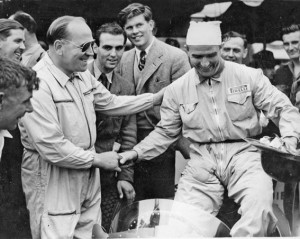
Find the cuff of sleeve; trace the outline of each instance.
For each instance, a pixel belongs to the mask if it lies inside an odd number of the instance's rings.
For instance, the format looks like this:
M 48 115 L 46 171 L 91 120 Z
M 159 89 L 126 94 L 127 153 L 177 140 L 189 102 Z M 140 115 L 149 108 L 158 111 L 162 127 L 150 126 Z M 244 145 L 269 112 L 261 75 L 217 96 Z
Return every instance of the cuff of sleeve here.
M 282 139 L 288 137 L 294 137 L 298 140 L 296 141 L 299 142 L 299 135 L 295 133 L 289 133 L 291 134 L 282 136 Z
M 137 153 L 137 159 L 133 161 L 135 162 L 133 163 L 139 163 L 141 161 L 140 156 L 142 153 L 142 152 L 139 148 L 133 147 L 135 148 L 131 149 Z

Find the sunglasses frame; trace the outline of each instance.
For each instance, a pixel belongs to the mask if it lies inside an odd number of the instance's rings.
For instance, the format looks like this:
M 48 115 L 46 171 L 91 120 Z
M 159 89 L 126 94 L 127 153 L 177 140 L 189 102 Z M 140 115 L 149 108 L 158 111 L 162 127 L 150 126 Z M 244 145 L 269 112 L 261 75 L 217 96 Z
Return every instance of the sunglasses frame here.
M 66 41 L 72 44 L 78 48 L 81 49 L 82 52 L 86 52 L 91 46 L 91 48 L 94 54 L 94 52 L 93 45 L 95 44 L 95 40 L 88 42 L 86 42 L 80 45 L 78 45 L 72 41 L 65 39 L 61 39 L 62 41 Z M 87 44 L 88 46 L 86 50 L 84 50 L 84 49 Z

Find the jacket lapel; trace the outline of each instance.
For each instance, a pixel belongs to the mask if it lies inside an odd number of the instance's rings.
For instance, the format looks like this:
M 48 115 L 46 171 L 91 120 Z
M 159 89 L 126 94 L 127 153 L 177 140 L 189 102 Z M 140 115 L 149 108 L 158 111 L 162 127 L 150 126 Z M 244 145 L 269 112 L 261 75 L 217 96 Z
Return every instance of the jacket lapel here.
M 134 75 L 134 71 L 135 53 L 135 49 L 131 49 L 133 50 L 128 51 L 128 55 L 126 55 L 124 54 L 126 58 L 125 58 L 122 69 L 125 71 L 120 73 L 122 74 L 120 75 L 127 77 L 125 78 L 129 77 L 128 78 L 127 80 L 133 82 L 131 83 L 135 84 Z
M 120 85 L 119 83 L 120 79 L 118 79 L 118 75 L 114 72 L 113 73 L 112 80 L 112 84 L 110 90 L 110 92 L 114 94 L 119 95 L 121 91 Z
M 143 70 L 140 84 L 139 91 L 143 88 L 144 85 L 147 81 L 153 74 L 158 68 L 162 63 L 162 61 L 161 57 L 163 56 L 163 52 L 160 48 L 156 39 L 155 39 L 152 46 L 146 59 L 146 62 L 144 70 Z M 140 93 L 142 92 L 138 92 L 136 93 Z

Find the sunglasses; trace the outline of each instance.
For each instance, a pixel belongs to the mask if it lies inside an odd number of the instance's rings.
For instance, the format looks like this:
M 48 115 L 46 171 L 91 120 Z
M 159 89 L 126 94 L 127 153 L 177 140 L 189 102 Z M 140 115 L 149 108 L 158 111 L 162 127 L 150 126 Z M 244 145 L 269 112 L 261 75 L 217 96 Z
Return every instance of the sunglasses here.
M 91 46 L 92 51 L 94 52 L 93 46 L 95 42 L 95 40 L 88 42 L 84 43 L 80 45 L 75 44 L 74 42 L 66 39 L 61 39 L 64 41 L 66 41 L 70 43 L 78 48 L 80 48 L 82 52 L 86 52 Z

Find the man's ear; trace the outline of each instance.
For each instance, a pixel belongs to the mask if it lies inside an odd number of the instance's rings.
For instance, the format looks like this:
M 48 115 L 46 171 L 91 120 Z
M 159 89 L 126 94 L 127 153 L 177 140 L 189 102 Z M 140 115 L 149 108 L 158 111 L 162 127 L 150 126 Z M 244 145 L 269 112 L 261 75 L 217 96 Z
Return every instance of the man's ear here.
M 4 92 L 0 92 L 0 111 L 2 108 L 3 99 L 4 95 Z
M 62 55 L 63 53 L 63 44 L 61 40 L 56 40 L 53 44 L 54 49 L 55 51 L 58 55 Z
M 248 53 L 248 49 L 246 48 L 244 51 L 243 55 L 243 59 L 245 59 L 246 58 Z

